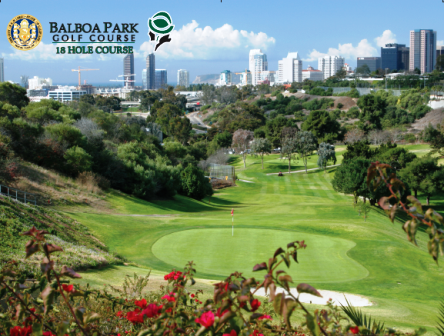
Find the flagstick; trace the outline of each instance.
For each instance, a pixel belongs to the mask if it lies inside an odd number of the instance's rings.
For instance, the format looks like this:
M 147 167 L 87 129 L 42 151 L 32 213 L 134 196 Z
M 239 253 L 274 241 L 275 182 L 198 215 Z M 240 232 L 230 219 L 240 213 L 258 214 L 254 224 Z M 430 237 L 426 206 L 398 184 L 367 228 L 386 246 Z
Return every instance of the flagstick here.
M 234 216 L 232 216 L 232 237 L 234 234 Z

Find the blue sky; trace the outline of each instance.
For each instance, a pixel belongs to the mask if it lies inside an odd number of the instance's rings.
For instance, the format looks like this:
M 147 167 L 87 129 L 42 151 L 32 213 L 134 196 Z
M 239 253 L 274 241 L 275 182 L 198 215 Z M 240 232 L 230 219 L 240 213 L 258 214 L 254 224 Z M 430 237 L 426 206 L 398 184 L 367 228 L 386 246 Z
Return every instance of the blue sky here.
M 189 69 L 191 82 L 197 75 L 217 73 L 223 70 L 240 71 L 248 67 L 248 53 L 250 48 L 260 48 L 268 54 L 269 70 L 276 70 L 278 60 L 286 56 L 288 52 L 298 51 L 304 61 L 303 68 L 311 65 L 317 68 L 317 57 L 326 54 L 337 54 L 345 57 L 347 62 L 354 68 L 357 56 L 380 56 L 380 46 L 387 42 L 397 42 L 409 45 L 409 31 L 415 29 L 435 29 L 438 33 L 438 40 L 444 40 L 444 29 L 443 25 L 444 3 L 440 0 L 375 0 L 371 1 L 349 0 L 318 0 L 314 1 L 284 0 L 267 1 L 261 0 L 209 0 L 118 1 L 112 0 L 48 0 L 44 1 L 14 0 L 0 0 L 0 25 L 4 30 L 13 17 L 20 14 L 34 15 L 42 23 L 44 31 L 42 43 L 32 51 L 18 51 L 10 46 L 5 33 L 0 36 L 0 57 L 5 57 L 5 80 L 19 81 L 21 75 L 51 77 L 55 83 L 76 83 L 77 75 L 70 70 L 80 66 L 86 68 L 97 68 L 101 71 L 84 72 L 81 77 L 91 83 L 105 83 L 123 73 L 122 56 L 116 55 L 100 56 L 96 54 L 79 56 L 65 55 L 56 55 L 49 28 L 49 22 L 68 23 L 98 23 L 102 25 L 105 20 L 115 23 L 138 23 L 139 33 L 134 44 L 136 81 L 140 81 L 146 53 L 153 48 L 148 41 L 147 19 L 160 10 L 171 13 L 175 27 L 171 43 L 161 46 L 156 55 L 156 68 L 168 69 L 168 82 L 175 82 L 177 69 Z

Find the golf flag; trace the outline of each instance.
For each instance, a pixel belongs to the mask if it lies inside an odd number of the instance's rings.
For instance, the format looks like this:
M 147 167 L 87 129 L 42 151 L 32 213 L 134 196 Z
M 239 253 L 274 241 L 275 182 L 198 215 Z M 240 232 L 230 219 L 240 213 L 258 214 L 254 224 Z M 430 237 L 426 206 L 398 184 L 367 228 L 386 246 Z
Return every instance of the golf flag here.
M 231 211 L 231 216 L 235 215 L 234 214 L 234 207 Z
M 234 209 L 233 207 L 231 211 L 232 221 L 232 237 L 234 234 Z

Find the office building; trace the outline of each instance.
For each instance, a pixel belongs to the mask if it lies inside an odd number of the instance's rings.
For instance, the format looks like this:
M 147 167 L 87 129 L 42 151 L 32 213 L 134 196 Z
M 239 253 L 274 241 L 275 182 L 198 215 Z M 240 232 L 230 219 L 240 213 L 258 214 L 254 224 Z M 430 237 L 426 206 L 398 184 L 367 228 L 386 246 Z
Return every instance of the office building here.
M 2 58 L 0 58 L 0 82 L 4 82 L 4 59 Z
M 307 66 L 309 67 L 305 70 L 302 70 L 302 81 L 306 80 L 317 81 L 323 81 L 323 73 L 321 70 L 317 70 L 310 66 Z
M 252 83 L 253 85 L 257 85 L 260 80 L 260 75 L 262 71 L 268 71 L 268 63 L 266 54 L 262 53 L 261 49 L 251 49 L 249 55 L 249 69 L 251 73 L 252 77 Z
M 81 96 L 86 94 L 86 91 L 81 90 L 83 91 L 78 90 L 74 87 L 70 87 L 66 86 L 65 87 L 61 87 L 53 91 L 49 91 L 49 98 L 63 102 L 70 101 L 79 100 Z
M 146 76 L 147 71 L 148 70 L 144 69 L 142 71 L 142 88 L 143 90 L 147 90 L 147 74 Z
M 278 61 L 278 68 L 277 81 L 280 83 L 285 83 L 302 82 L 302 61 L 299 56 L 297 52 L 289 52 L 286 58 Z
M 156 69 L 155 72 L 155 88 L 156 90 L 161 89 L 166 89 L 167 87 L 167 70 L 165 69 Z
M 154 90 L 155 88 L 155 57 L 154 53 L 148 54 L 146 60 L 146 80 L 147 90 Z
M 250 71 L 248 70 L 246 70 L 240 74 L 240 81 L 242 86 L 247 85 L 252 85 L 252 76 Z
M 271 71 L 262 71 L 260 74 L 260 76 L 258 84 L 266 83 L 271 84 L 275 83 L 275 72 Z
M 436 60 L 437 60 L 439 56 L 444 55 L 444 46 L 437 46 L 436 55 Z
M 436 31 L 423 29 L 418 29 L 410 32 L 410 45 L 409 66 L 409 70 L 413 72 L 416 68 L 420 70 L 421 74 L 431 72 L 434 70 L 436 63 L 436 43 L 437 35 Z
M 381 57 L 358 57 L 357 60 L 357 68 L 359 68 L 363 66 L 363 65 L 367 65 L 370 70 L 370 72 L 373 72 L 378 70 L 381 69 Z
M 400 71 L 401 70 L 409 70 L 405 63 L 405 58 L 403 61 L 403 52 L 407 49 L 408 54 L 408 48 L 402 44 L 392 43 L 390 44 L 386 44 L 385 47 L 381 47 L 381 67 L 384 71 L 389 72 L 396 70 Z
M 408 47 L 402 47 L 400 48 L 401 58 L 401 68 L 398 70 L 409 71 L 410 53 L 410 48 Z
M 227 85 L 231 85 L 232 83 L 232 74 L 230 70 L 225 70 L 220 73 L 219 84 L 219 85 L 223 86 Z
M 34 76 L 33 78 L 28 79 L 28 89 L 31 90 L 38 90 L 46 88 L 51 87 L 53 83 L 51 78 L 39 78 L 38 76 Z
M 128 88 L 134 88 L 135 84 L 134 59 L 134 54 L 129 54 L 124 57 L 124 73 L 123 71 L 125 83 L 124 87 Z
M 330 77 L 335 76 L 337 72 L 343 68 L 345 61 L 346 60 L 342 57 L 338 56 L 325 56 L 318 59 L 318 70 L 322 71 L 323 73 L 324 79 L 326 79 Z
M 189 84 L 189 73 L 188 71 L 184 69 L 180 69 L 177 73 L 177 85 L 179 86 L 183 86 L 187 88 L 188 88 Z

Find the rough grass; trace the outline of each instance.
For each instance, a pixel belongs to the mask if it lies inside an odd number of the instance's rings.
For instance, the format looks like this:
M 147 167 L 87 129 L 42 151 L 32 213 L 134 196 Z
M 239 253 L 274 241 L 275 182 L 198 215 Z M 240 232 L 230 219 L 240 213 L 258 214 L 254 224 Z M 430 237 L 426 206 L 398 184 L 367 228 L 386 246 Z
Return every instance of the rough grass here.
M 355 263 L 353 272 L 362 267 L 368 271 L 368 275 L 360 279 L 350 276 L 348 280 L 336 282 L 338 275 L 330 272 L 340 270 L 340 263 L 331 258 L 331 264 L 319 270 L 324 279 L 312 279 L 312 283 L 319 289 L 332 290 L 368 296 L 375 305 L 361 309 L 388 326 L 411 330 L 419 326 L 433 327 L 440 300 L 444 291 L 444 269 L 433 262 L 426 250 L 427 235 L 421 231 L 418 236 L 419 248 L 408 243 L 399 221 L 392 225 L 384 214 L 377 210 L 372 210 L 366 223 L 353 207 L 351 197 L 334 192 L 330 186 L 334 170 L 292 174 L 281 177 L 265 174 L 281 170 L 285 173 L 288 162 L 280 159 L 277 154 L 265 157 L 265 170 L 261 169 L 260 158 L 248 157 L 246 170 L 240 157 L 233 157 L 231 162 L 236 168 L 236 174 L 241 178 L 255 183 L 236 182 L 237 186 L 215 192 L 210 204 L 176 196 L 174 201 L 167 200 L 148 202 L 114 192 L 107 196 L 112 208 L 107 214 L 71 213 L 73 217 L 86 225 L 113 250 L 142 266 L 152 268 L 161 273 L 184 266 L 183 262 L 187 257 L 197 261 L 197 269 L 200 277 L 210 280 L 221 280 L 235 270 L 248 273 L 257 261 L 267 261 L 269 257 L 261 254 L 262 249 L 265 254 L 288 242 L 273 232 L 265 242 L 261 235 L 244 234 L 239 250 L 208 253 L 209 240 L 214 239 L 214 230 L 226 230 L 229 235 L 217 235 L 217 244 L 227 243 L 230 247 L 231 222 L 230 209 L 235 208 L 235 228 L 244 232 L 277 230 L 281 232 L 288 232 L 288 241 L 306 239 L 309 243 L 307 249 L 301 252 L 300 264 L 293 264 L 291 269 L 303 278 L 304 274 L 314 273 L 309 267 L 316 262 L 321 266 L 325 254 L 320 253 L 329 242 L 332 254 L 344 255 Z M 105 277 L 98 271 L 89 272 L 87 276 L 100 282 L 127 274 L 125 268 L 108 269 Z M 433 197 L 432 206 L 439 211 L 444 212 L 444 202 L 442 197 Z M 184 239 L 180 237 L 185 230 L 198 230 L 201 240 L 191 237 Z M 333 244 L 339 239 L 354 243 L 355 247 Z M 291 170 L 302 170 L 303 166 L 301 161 L 292 163 Z M 238 252 L 245 260 L 245 264 L 238 264 L 233 258 Z M 427 152 L 427 147 L 409 145 L 410 149 Z M 314 155 L 309 161 L 309 168 L 315 167 L 317 159 Z M 338 146 L 338 163 L 343 152 Z M 263 273 L 256 273 L 255 278 L 262 279 Z

